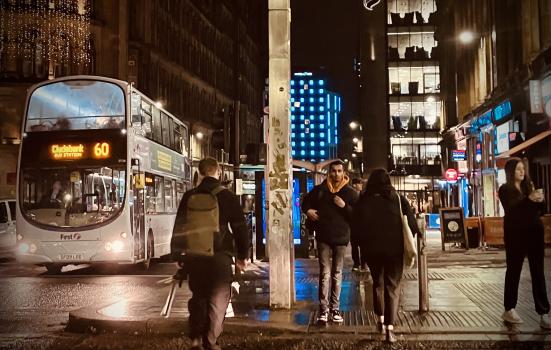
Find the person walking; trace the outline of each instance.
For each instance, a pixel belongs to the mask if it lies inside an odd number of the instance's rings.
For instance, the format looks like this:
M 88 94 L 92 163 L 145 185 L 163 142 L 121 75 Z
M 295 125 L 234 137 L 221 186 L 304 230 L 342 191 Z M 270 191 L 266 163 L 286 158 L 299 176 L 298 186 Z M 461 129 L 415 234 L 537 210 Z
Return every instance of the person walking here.
M 319 298 L 320 306 L 319 315 L 317 320 L 319 324 L 325 324 L 330 320 L 336 323 L 343 323 L 343 318 L 339 309 L 342 278 L 342 272 L 346 247 L 350 241 L 350 222 L 352 207 L 358 196 L 354 189 L 349 184 L 349 178 L 345 174 L 343 161 L 338 160 L 329 164 L 329 171 L 327 179 L 315 187 L 303 199 L 302 210 L 311 222 L 315 232 L 318 249 L 318 256 L 320 272 L 319 279 Z
M 357 229 L 353 233 L 359 236 L 354 238 L 359 242 L 370 270 L 373 281 L 373 299 L 374 311 L 378 318 L 377 326 L 380 333 L 386 333 L 386 341 L 395 342 L 394 326 L 397 319 L 399 304 L 400 286 L 404 264 L 404 242 L 402 230 L 402 219 L 401 212 L 407 216 L 409 226 L 414 234 L 421 234 L 406 198 L 398 194 L 392 185 L 388 173 L 383 169 L 375 169 L 369 177 L 365 190 L 354 207 L 353 216 L 353 224 Z
M 499 198 L 505 211 L 504 222 L 504 236 L 506 255 L 506 268 L 504 298 L 504 306 L 505 310 L 502 316 L 503 321 L 513 324 L 518 324 L 523 322 L 515 309 L 517 303 L 519 282 L 524 259 L 528 257 L 532 286 L 532 290 L 536 311 L 540 316 L 540 327 L 546 329 L 551 329 L 550 306 L 547 295 L 544 271 L 544 228 L 540 218 L 544 208 L 544 197 L 543 190 L 535 190 L 523 161 L 517 157 L 509 159 L 505 165 L 506 183 L 499 188 Z
M 232 276 L 232 260 L 234 241 L 237 252 L 237 256 L 235 262 L 237 270 L 243 271 L 248 263 L 249 237 L 247 227 L 238 197 L 220 184 L 220 178 L 221 170 L 217 161 L 213 158 L 208 157 L 201 160 L 198 165 L 200 182 L 197 187 L 185 193 L 179 205 L 174 228 L 174 232 L 184 232 L 188 214 L 187 205 L 190 196 L 197 193 L 211 193 L 216 196 L 218 207 L 219 233 L 217 233 L 219 239 L 214 241 L 214 256 L 181 256 L 177 248 L 181 245 L 176 240 L 183 235 L 174 235 L 171 244 L 172 251 L 178 258 L 183 257 L 184 268 L 189 274 L 189 287 L 193 295 L 188 303 L 189 314 L 189 336 L 192 341 L 192 349 L 221 349 L 217 341 L 222 332 L 225 315 L 230 299 Z M 231 228 L 231 233 L 228 228 L 228 223 Z
M 353 262 L 353 266 L 352 271 L 359 272 L 363 272 L 367 270 L 366 266 L 367 266 L 363 255 L 360 248 L 359 244 L 356 239 L 353 238 L 357 236 L 352 232 L 351 235 L 351 242 L 350 240 L 351 248 L 351 253 Z M 359 197 L 363 189 L 362 180 L 358 178 L 354 178 L 352 181 L 352 186 L 355 190 Z M 354 231 L 355 227 L 351 227 L 351 230 Z

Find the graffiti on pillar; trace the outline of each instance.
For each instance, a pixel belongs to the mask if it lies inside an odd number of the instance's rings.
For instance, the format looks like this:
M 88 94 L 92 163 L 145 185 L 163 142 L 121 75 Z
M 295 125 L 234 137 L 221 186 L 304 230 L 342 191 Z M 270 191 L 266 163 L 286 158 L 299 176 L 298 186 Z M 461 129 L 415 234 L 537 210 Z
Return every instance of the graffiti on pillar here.
M 284 134 L 282 130 L 280 121 L 276 118 L 272 116 L 271 120 L 270 131 L 275 137 L 275 147 L 271 148 L 272 158 L 271 156 L 272 164 L 272 170 L 269 172 L 270 188 L 275 190 L 280 189 L 289 189 L 289 173 L 288 154 L 282 153 L 282 149 L 284 152 L 288 143 L 284 137 Z
M 279 191 L 277 191 L 275 198 L 276 199 L 271 202 L 271 209 L 272 207 L 274 213 L 277 211 L 279 215 L 283 215 L 284 214 L 284 210 L 288 207 L 288 200 L 287 196 L 284 195 L 286 194 Z

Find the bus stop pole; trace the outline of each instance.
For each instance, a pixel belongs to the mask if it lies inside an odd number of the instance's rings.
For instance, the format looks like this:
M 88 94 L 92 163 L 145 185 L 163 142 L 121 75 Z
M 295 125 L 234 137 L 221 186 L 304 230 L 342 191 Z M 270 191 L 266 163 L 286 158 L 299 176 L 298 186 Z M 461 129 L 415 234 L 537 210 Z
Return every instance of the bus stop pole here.
M 418 277 L 419 299 L 419 312 L 424 313 L 429 311 L 428 284 L 428 270 L 426 250 L 425 251 L 426 243 L 426 226 L 425 215 L 421 214 L 417 220 L 418 226 L 422 234 L 422 238 L 417 237 L 418 265 Z

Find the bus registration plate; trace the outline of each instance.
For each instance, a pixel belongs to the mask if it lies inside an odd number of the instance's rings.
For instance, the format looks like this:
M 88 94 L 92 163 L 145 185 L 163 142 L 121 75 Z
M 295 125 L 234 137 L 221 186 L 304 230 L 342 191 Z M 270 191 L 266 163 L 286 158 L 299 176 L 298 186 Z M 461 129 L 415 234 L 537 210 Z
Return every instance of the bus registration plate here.
M 60 259 L 63 260 L 69 260 L 73 261 L 77 260 L 81 260 L 83 259 L 83 255 L 80 253 L 72 253 L 70 254 L 61 254 Z

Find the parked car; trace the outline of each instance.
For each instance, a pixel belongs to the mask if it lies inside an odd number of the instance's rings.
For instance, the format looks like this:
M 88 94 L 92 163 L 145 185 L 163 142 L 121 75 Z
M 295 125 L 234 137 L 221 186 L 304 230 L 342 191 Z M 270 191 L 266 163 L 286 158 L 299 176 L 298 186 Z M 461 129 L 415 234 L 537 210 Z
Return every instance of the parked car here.
M 7 248 L 14 248 L 16 244 L 16 227 L 15 223 L 16 217 L 16 199 L 0 199 L 0 248 L 6 249 Z

